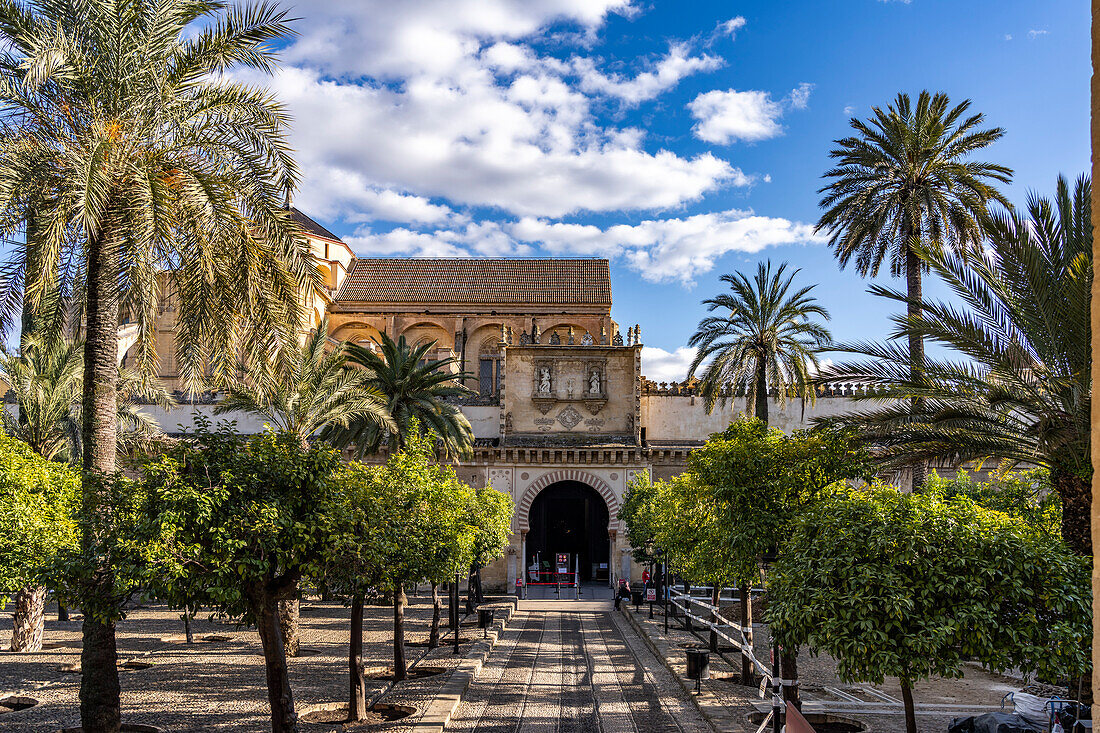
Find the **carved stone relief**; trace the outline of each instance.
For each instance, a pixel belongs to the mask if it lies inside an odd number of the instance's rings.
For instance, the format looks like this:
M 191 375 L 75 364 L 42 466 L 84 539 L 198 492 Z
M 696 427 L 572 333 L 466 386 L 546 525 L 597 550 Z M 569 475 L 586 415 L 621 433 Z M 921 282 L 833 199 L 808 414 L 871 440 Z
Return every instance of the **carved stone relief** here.
M 570 430 L 578 425 L 583 419 L 580 413 L 570 404 L 558 414 L 557 419 L 560 424 Z

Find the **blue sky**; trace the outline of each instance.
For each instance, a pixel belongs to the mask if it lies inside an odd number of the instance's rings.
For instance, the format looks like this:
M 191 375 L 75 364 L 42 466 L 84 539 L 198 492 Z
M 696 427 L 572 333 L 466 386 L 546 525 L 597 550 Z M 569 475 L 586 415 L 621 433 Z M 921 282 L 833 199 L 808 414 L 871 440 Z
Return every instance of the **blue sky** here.
M 889 306 L 865 294 L 866 284 L 852 271 L 839 271 L 828 249 L 812 232 L 830 142 L 847 133 L 849 116 L 864 116 L 900 91 L 943 90 L 954 100 L 968 99 L 1007 135 L 984 155 L 1016 170 L 1009 198 L 1023 203 L 1029 190 L 1050 191 L 1059 172 L 1075 177 L 1088 167 L 1089 10 L 1085 3 L 842 0 L 838 2 L 629 2 L 625 0 L 418 0 L 379 3 L 348 0 L 296 6 L 300 35 L 284 51 L 284 69 L 267 83 L 287 103 L 296 120 L 293 138 L 305 176 L 296 204 L 346 239 L 358 254 L 376 256 L 603 256 L 611 258 L 616 318 L 622 325 L 641 323 L 645 343 L 644 372 L 661 380 L 681 377 L 690 354 L 682 348 L 704 311 L 698 301 L 719 291 L 721 273 L 751 269 L 763 258 L 794 263 L 832 314 L 836 339 L 877 338 L 888 331 Z

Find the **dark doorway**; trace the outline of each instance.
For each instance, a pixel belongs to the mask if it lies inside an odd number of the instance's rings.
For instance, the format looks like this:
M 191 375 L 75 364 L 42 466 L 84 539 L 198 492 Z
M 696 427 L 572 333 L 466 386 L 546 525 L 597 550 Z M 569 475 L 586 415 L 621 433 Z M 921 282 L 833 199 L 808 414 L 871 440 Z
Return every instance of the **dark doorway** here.
M 610 547 L 608 532 L 609 514 L 605 499 L 595 490 L 582 482 L 562 481 L 551 485 L 539 493 L 532 504 L 529 515 L 529 529 L 526 542 L 527 568 L 534 569 L 538 561 L 540 571 L 551 571 L 557 553 L 569 553 L 570 565 L 574 564 L 573 557 L 579 556 L 578 572 L 581 582 L 608 580 Z

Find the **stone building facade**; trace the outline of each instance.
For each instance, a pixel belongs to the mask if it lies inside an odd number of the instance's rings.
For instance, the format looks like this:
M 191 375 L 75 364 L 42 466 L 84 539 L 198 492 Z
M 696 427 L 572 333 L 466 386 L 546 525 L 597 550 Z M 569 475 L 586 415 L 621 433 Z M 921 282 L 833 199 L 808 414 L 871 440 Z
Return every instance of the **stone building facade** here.
M 435 343 L 434 358 L 455 357 L 455 370 L 472 375 L 467 385 L 477 393 L 461 405 L 475 432 L 475 454 L 456 467 L 460 478 L 476 487 L 489 486 L 511 497 L 516 508 L 507 556 L 482 572 L 488 586 L 514 588 L 518 578 L 535 579 L 540 572 L 556 571 L 559 553 L 584 582 L 613 583 L 618 577 L 638 578 L 617 515 L 627 486 L 641 472 L 663 479 L 684 470 L 688 452 L 745 411 L 745 396 L 732 395 L 709 415 L 690 385 L 650 383 L 641 373 L 642 331 L 634 325 L 624 333 L 613 319 L 609 262 L 599 259 L 357 259 L 339 238 L 297 212 L 329 287 L 309 305 L 311 328 L 327 317 L 330 338 L 372 345 L 383 331 L 412 343 Z M 813 416 L 840 413 L 851 404 L 843 394 L 826 394 L 811 404 L 776 400 L 771 407 L 772 424 L 785 430 L 807 426 Z M 162 379 L 174 386 L 172 326 L 169 296 L 159 331 Z M 192 404 L 158 416 L 168 433 L 192 425 L 195 413 L 212 413 L 212 405 Z M 236 415 L 239 430 L 262 430 L 258 419 Z

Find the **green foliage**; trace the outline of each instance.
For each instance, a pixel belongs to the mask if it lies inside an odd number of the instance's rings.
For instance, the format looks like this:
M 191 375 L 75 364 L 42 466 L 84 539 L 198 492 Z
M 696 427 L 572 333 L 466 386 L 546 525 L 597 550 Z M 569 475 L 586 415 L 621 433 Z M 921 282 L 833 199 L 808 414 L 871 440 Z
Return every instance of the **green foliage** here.
M 756 575 L 756 555 L 744 551 L 744 546 L 735 541 L 736 534 L 729 521 L 733 513 L 727 502 L 713 486 L 703 482 L 697 474 L 689 471 L 662 483 L 658 491 L 661 498 L 657 537 L 657 544 L 662 549 L 677 573 L 695 583 L 720 586 L 740 584 Z
M 48 460 L 64 460 L 77 464 L 81 456 L 81 396 L 84 370 L 83 343 L 33 334 L 22 338 L 19 355 L 0 354 L 0 377 L 9 385 L 18 405 L 19 416 L 0 411 L 4 432 L 29 444 L 34 451 Z M 118 384 L 118 448 L 124 452 L 162 434 L 159 425 L 139 407 L 139 398 L 166 407 L 174 404 L 170 396 L 155 379 L 142 379 L 129 370 L 120 368 Z
M 824 498 L 798 517 L 770 581 L 768 618 L 784 645 L 808 644 L 812 651 L 829 653 L 838 660 L 838 672 L 844 680 L 879 682 L 891 675 L 910 683 L 932 675 L 959 676 L 964 659 L 974 659 L 997 671 L 1017 667 L 1051 680 L 1084 672 L 1090 663 L 1091 605 L 1088 562 L 1071 554 L 1059 539 L 1034 529 L 1019 519 L 985 508 L 962 496 L 949 500 L 931 494 L 905 495 L 890 487 L 876 486 L 863 490 L 842 490 Z
M 1008 514 L 1022 520 L 1035 530 L 1056 536 L 1060 534 L 1062 510 L 1058 494 L 1051 488 L 1050 473 L 1047 469 L 1039 468 L 1026 471 L 995 473 L 985 482 L 975 481 L 967 471 L 961 471 L 952 479 L 941 478 L 933 471 L 925 486 L 925 492 L 938 495 L 946 499 L 965 497 L 981 506 Z
M 860 359 L 823 369 L 822 379 L 859 382 L 877 387 L 873 400 L 882 403 L 835 420 L 859 428 L 887 463 L 901 463 L 913 455 L 961 462 L 989 458 L 1041 464 L 1086 478 L 1090 475 L 1089 451 L 1090 359 L 1090 297 L 1092 276 L 1091 181 L 1083 176 L 1072 190 L 1064 177 L 1058 180 L 1054 201 L 1032 195 L 1026 210 L 993 218 L 984 257 L 962 257 L 936 246 L 921 249 L 922 261 L 944 281 L 955 297 L 950 301 L 920 299 L 920 316 L 896 316 L 894 337 L 919 336 L 950 347 L 963 358 L 928 360 L 923 376 L 915 380 L 910 372 L 908 351 L 892 343 L 859 343 L 847 348 Z M 912 300 L 902 293 L 874 285 L 872 292 L 908 307 Z M 921 399 L 924 407 L 914 416 L 901 400 Z
M 268 420 L 275 430 L 291 432 L 304 442 L 327 425 L 346 427 L 354 421 L 372 423 L 381 428 L 397 428 L 383 402 L 383 395 L 367 384 L 367 373 L 348 367 L 345 341 L 333 347 L 328 344 L 328 323 L 327 318 L 309 334 L 300 348 L 291 348 L 280 351 L 273 365 L 263 364 L 250 371 L 249 379 L 235 379 L 226 396 L 215 408 L 215 414 L 222 414 L 241 411 L 257 414 Z
M 481 568 L 503 555 L 508 543 L 514 511 L 514 504 L 511 497 L 490 487 L 476 488 L 474 500 L 471 505 L 471 515 L 467 521 L 474 528 L 475 533 L 471 551 L 471 565 L 475 568 Z
M 735 421 L 725 432 L 713 434 L 705 445 L 689 454 L 689 469 L 702 483 L 712 487 L 716 498 L 724 504 L 729 538 L 737 556 L 755 558 L 785 540 L 798 514 L 822 493 L 840 481 L 870 478 L 869 457 L 849 433 L 837 430 L 795 431 L 789 436 L 776 429 L 769 429 L 759 420 L 752 418 Z
M 656 543 L 660 532 L 667 485 L 663 482 L 652 482 L 648 472 L 638 472 L 628 486 L 623 498 L 617 518 L 625 524 L 627 541 L 632 549 L 632 557 L 636 562 L 646 563 L 651 560 L 645 552 L 646 543 Z
M 810 369 L 818 369 L 817 353 L 832 341 L 829 332 L 813 318 L 829 319 L 828 313 L 810 294 L 815 285 L 803 287 L 791 292 L 791 284 L 799 269 L 785 275 L 786 263 L 780 265 L 773 274 L 770 262 L 760 263 L 753 281 L 741 272 L 719 278 L 730 285 L 731 292 L 703 301 L 711 312 L 721 308 L 727 314 L 704 318 L 689 341 L 690 346 L 699 348 L 687 375 L 690 380 L 704 362 L 708 362 L 701 379 L 701 391 L 709 414 L 718 400 L 724 401 L 728 385 L 746 385 L 750 398 L 757 403 L 757 417 L 767 422 L 766 399 L 769 389 L 777 389 L 781 400 L 790 395 L 814 399 L 809 384 Z
M 26 586 L 44 582 L 54 559 L 63 551 L 75 548 L 77 541 L 77 529 L 74 517 L 79 498 L 80 476 L 67 466 L 45 460 L 22 441 L 0 435 L 0 609 L 9 597 Z
M 404 449 L 391 455 L 384 465 L 374 469 L 372 479 L 381 509 L 379 550 L 380 586 L 387 590 L 396 590 L 403 584 L 421 582 L 441 582 L 469 569 L 472 560 L 477 529 L 471 522 L 476 516 L 474 490 L 457 479 L 453 466 L 436 464 L 433 441 L 414 428 L 407 437 Z
M 304 450 L 297 435 L 268 433 L 245 440 L 224 431 L 216 433 L 202 431 L 178 444 L 164 457 L 143 467 L 149 494 L 149 518 L 164 555 L 175 561 L 162 567 L 155 580 L 157 593 L 180 605 L 195 603 L 254 621 L 264 598 L 283 598 L 303 575 L 320 571 L 342 514 L 343 499 L 339 453 L 318 445 Z
M 446 400 L 473 394 L 460 381 L 469 375 L 452 373 L 451 369 L 458 361 L 453 357 L 437 360 L 428 359 L 428 353 L 435 350 L 436 342 L 430 342 L 410 347 L 403 335 L 395 341 L 383 332 L 376 352 L 357 344 L 347 344 L 348 362 L 365 370 L 366 386 L 381 396 L 397 428 L 366 419 L 353 420 L 345 427 L 336 424 L 321 435 L 342 448 L 354 446 L 360 457 L 378 452 L 385 445 L 391 450 L 400 450 L 413 428 L 433 434 L 440 439 L 447 457 L 459 457 L 468 455 L 473 445 L 472 428 L 460 409 Z
M 94 512 L 78 513 L 76 524 L 81 540 L 78 546 L 64 548 L 51 564 L 49 573 L 58 585 L 58 594 L 70 605 L 79 606 L 85 616 L 107 624 L 124 617 L 123 605 L 139 589 L 155 581 L 179 562 L 151 521 L 154 513 L 150 495 L 144 483 L 120 474 L 107 476 L 83 476 L 82 490 L 95 508 Z
M 382 578 L 385 553 L 383 528 L 388 514 L 377 477 L 380 468 L 353 462 L 339 469 L 333 480 L 342 490 L 336 510 L 336 528 L 331 536 L 324 561 L 324 578 L 333 590 L 350 597 L 370 595 L 377 591 Z

